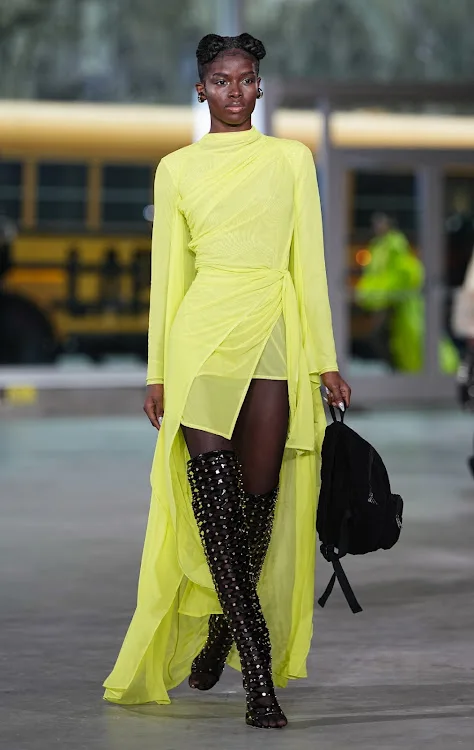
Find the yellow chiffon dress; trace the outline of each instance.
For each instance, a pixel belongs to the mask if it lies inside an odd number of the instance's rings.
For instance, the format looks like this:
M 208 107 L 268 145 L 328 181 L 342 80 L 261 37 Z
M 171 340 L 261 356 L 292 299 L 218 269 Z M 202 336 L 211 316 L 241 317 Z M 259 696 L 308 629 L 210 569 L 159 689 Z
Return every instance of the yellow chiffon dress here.
M 169 703 L 168 691 L 188 677 L 192 662 L 206 641 L 209 614 L 222 612 L 207 564 L 192 509 L 186 466 L 189 456 L 180 427 L 181 423 L 230 438 L 251 378 L 287 379 L 290 410 L 289 428 L 280 477 L 280 489 L 271 542 L 257 590 L 270 632 L 275 685 L 286 686 L 288 679 L 306 677 L 306 661 L 312 635 L 316 533 L 315 520 L 319 487 L 320 451 L 326 423 L 319 387 L 321 373 L 337 370 L 325 269 L 320 205 L 312 153 L 299 142 L 268 137 L 253 129 L 241 132 L 208 134 L 196 143 L 166 156 L 158 166 L 155 182 L 155 216 L 152 245 L 152 276 L 150 310 L 148 383 L 164 383 L 164 418 L 157 442 L 151 475 L 152 496 L 139 580 L 137 607 L 114 669 L 104 684 L 106 700 L 120 704 Z M 227 663 L 240 670 L 238 654 L 234 645 Z

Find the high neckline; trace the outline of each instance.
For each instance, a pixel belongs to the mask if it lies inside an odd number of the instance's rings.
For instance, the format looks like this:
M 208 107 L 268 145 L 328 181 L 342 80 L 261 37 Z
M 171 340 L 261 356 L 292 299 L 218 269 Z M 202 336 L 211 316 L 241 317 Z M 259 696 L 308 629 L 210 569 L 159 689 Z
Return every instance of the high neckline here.
M 199 144 L 205 147 L 216 147 L 223 148 L 251 144 L 263 136 L 253 125 L 250 129 L 242 131 L 209 133 L 205 135 L 200 139 Z

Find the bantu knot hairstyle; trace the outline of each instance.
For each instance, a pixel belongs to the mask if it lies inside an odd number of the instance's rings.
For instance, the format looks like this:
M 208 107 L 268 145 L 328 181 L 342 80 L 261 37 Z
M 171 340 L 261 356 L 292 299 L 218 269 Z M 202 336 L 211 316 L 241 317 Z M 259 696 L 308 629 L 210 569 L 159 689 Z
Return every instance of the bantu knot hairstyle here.
M 259 61 L 265 57 L 266 51 L 262 42 L 247 33 L 243 33 L 238 36 L 221 36 L 214 34 L 209 34 L 203 37 L 199 43 L 196 52 L 198 68 L 198 72 L 201 82 L 205 78 L 206 65 L 214 60 L 219 54 L 228 50 L 242 50 L 255 58 L 257 74 L 259 67 Z

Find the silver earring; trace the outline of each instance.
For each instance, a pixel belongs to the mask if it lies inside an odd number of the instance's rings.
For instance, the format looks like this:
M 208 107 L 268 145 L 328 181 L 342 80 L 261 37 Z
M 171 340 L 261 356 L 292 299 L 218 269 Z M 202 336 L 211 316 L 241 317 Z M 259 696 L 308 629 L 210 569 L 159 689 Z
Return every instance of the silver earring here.
M 257 97 L 259 99 L 263 98 L 264 93 L 262 89 L 260 88 L 258 88 L 258 92 Z
M 205 99 L 201 93 L 200 92 L 197 96 L 198 102 L 200 103 L 204 103 Z

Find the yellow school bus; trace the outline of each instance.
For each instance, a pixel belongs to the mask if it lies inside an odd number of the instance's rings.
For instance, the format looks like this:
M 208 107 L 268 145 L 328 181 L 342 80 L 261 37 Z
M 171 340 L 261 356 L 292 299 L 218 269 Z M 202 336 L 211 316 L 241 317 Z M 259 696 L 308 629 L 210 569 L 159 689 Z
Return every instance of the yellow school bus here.
M 0 364 L 40 363 L 53 361 L 60 352 L 84 352 L 96 360 L 108 353 L 132 353 L 145 358 L 149 289 L 152 186 L 156 165 L 163 156 L 191 142 L 193 123 L 192 107 L 129 106 L 74 103 L 1 102 L 0 117 Z M 336 145 L 363 147 L 424 146 L 428 131 L 433 145 L 443 146 L 453 136 L 447 118 L 433 118 L 430 129 L 420 125 L 420 118 L 379 113 L 337 113 L 333 119 L 333 138 Z M 274 120 L 274 135 L 301 140 L 317 153 L 323 124 L 315 111 L 277 111 Z M 455 139 L 458 148 L 474 145 L 473 125 Z

